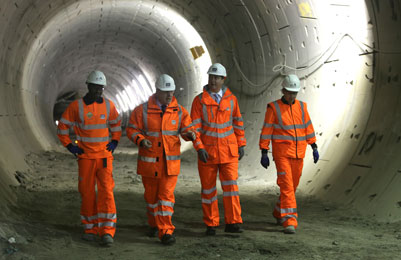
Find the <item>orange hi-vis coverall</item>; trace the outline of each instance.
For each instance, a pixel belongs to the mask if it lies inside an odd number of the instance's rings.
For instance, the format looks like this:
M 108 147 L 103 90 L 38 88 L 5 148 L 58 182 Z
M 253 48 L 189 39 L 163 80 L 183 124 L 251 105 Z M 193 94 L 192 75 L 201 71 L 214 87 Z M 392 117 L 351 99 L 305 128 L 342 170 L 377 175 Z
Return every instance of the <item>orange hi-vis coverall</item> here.
M 291 105 L 283 98 L 268 104 L 259 143 L 260 149 L 264 149 L 268 150 L 270 142 L 272 142 L 273 156 L 276 165 L 277 173 L 277 183 L 280 188 L 280 197 L 273 212 L 274 217 L 280 221 L 284 227 L 291 226 L 297 227 L 297 218 L 298 218 L 295 194 L 302 172 L 304 158 L 307 144 L 314 144 L 316 140 L 313 126 L 308 112 L 306 103 L 296 100 Z
M 94 102 L 88 106 L 83 99 L 79 99 L 72 102 L 67 108 L 59 122 L 58 127 L 58 137 L 63 145 L 66 146 L 72 142 L 69 136 L 69 128 L 73 126 L 79 146 L 85 153 L 78 155 L 79 177 L 79 190 L 82 199 L 81 208 L 81 221 L 85 229 L 85 233 L 99 234 L 101 236 L 108 234 L 114 237 L 116 226 L 117 217 L 113 192 L 114 186 L 114 182 L 112 174 L 112 165 L 113 157 L 111 152 L 106 149 L 109 139 L 109 127 L 111 134 L 111 139 L 119 142 L 121 135 L 121 121 L 118 113 L 112 101 L 102 98 L 102 103 Z M 95 188 L 97 183 L 97 196 Z
M 175 228 L 172 222 L 172 216 L 174 212 L 174 205 L 175 201 L 174 192 L 178 176 L 180 172 L 180 150 L 181 142 L 179 137 L 180 133 L 184 140 L 189 141 L 186 137 L 182 135 L 190 131 L 195 132 L 190 116 L 186 109 L 177 103 L 176 97 L 174 97 L 163 114 L 156 101 L 155 95 L 152 95 L 147 102 L 135 108 L 131 114 L 127 130 L 127 137 L 133 142 L 139 146 L 139 150 L 137 166 L 137 173 L 142 176 L 142 180 L 145 190 L 144 197 L 147 204 L 147 210 L 148 222 L 151 227 L 157 227 L 159 231 L 159 238 L 166 234 L 172 234 Z M 150 148 L 140 146 L 141 141 L 145 139 L 151 141 L 152 145 Z
M 237 183 L 238 175 L 238 148 L 246 145 L 243 121 L 237 99 L 227 87 L 223 86 L 223 95 L 219 104 L 212 98 L 207 86 L 205 86 L 203 92 L 194 98 L 192 105 L 191 112 L 192 123 L 200 134 L 200 138 L 196 139 L 194 146 L 196 150 L 204 149 L 208 152 L 209 157 L 206 163 L 198 160 L 198 167 L 202 188 L 201 194 L 204 223 L 208 226 L 219 226 L 219 214 L 217 197 L 216 180 L 218 170 L 223 192 L 223 201 L 225 217 L 225 224 L 231 224 L 242 223 L 239 195 Z

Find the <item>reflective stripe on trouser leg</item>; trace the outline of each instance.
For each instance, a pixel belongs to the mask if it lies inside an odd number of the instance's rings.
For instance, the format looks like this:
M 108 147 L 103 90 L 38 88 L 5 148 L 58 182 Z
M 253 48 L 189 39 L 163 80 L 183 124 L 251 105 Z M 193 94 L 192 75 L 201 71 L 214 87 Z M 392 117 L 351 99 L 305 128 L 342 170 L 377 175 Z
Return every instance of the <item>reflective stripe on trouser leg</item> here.
M 109 234 L 114 237 L 116 226 L 117 218 L 116 213 L 116 209 L 113 190 L 115 186 L 112 173 L 113 167 L 112 165 L 113 161 L 113 157 L 107 157 L 107 166 L 105 169 L 103 158 L 96 159 L 97 163 L 97 201 L 98 215 L 99 235 Z
M 97 206 L 96 201 L 95 181 L 96 175 L 96 159 L 87 159 L 79 158 L 78 161 L 79 174 L 78 181 L 78 189 L 81 196 L 81 207 L 80 211 L 81 217 L 81 222 L 84 228 L 84 233 L 90 233 L 97 234 L 98 232 Z
M 202 205 L 203 215 L 203 219 L 204 223 L 208 226 L 219 226 L 219 213 L 217 196 L 216 181 L 218 169 L 218 164 L 212 164 L 208 165 L 198 160 L 198 169 L 200 177 L 202 189 L 201 192 Z
M 277 183 L 280 188 L 280 198 L 274 210 L 273 215 L 277 218 L 279 218 L 283 226 L 286 227 L 290 225 L 294 226 L 296 228 L 298 224 L 297 220 L 298 216 L 297 211 L 297 207 L 295 193 L 302 173 L 303 163 L 303 159 L 296 159 L 290 158 L 280 157 L 278 158 L 274 158 L 278 174 L 277 177 Z
M 242 223 L 241 210 L 238 187 L 237 185 L 238 173 L 238 162 L 232 162 L 234 163 L 219 164 L 219 176 L 221 183 L 223 191 L 223 201 L 225 217 L 225 223 L 227 224 Z
M 177 181 L 177 176 L 175 175 L 168 176 L 164 171 L 160 178 L 142 177 L 142 181 L 145 189 L 145 198 L 153 198 L 153 200 L 148 202 L 148 216 L 151 215 L 155 221 L 155 225 L 159 231 L 159 239 L 165 234 L 172 234 L 175 228 L 172 222 L 172 216 L 174 212 L 173 208 L 175 203 L 174 192 Z

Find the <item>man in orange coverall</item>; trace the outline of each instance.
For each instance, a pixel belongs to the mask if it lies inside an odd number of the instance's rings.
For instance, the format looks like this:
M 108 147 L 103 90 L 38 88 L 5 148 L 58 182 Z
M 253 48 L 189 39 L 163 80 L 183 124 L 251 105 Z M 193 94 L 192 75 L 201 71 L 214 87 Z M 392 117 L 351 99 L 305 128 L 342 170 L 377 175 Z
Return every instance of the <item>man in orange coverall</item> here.
M 260 148 L 262 151 L 261 164 L 266 170 L 270 163 L 267 155 L 270 142 L 272 142 L 273 156 L 277 170 L 277 183 L 280 188 L 280 197 L 273 212 L 278 224 L 283 225 L 285 234 L 294 234 L 297 227 L 297 218 L 298 218 L 295 194 L 301 176 L 307 143 L 310 144 L 313 150 L 314 163 L 317 163 L 319 156 L 316 143 L 316 139 L 313 126 L 308 112 L 306 103 L 295 99 L 300 89 L 300 81 L 296 75 L 291 74 L 286 76 L 282 84 L 282 88 L 283 98 L 270 103 L 267 106 L 264 123 L 260 137 Z
M 113 102 L 107 99 L 102 97 L 103 90 L 106 85 L 106 76 L 100 71 L 94 71 L 89 74 L 86 82 L 88 89 L 88 93 L 81 99 L 73 101 L 67 108 L 59 122 L 58 127 L 58 137 L 63 145 L 72 153 L 76 156 L 78 155 L 79 177 L 79 191 L 81 195 L 82 202 L 81 207 L 81 221 L 85 228 L 83 239 L 89 241 L 94 241 L 97 235 L 101 236 L 100 244 L 106 246 L 110 246 L 113 242 L 117 221 L 115 204 L 113 192 L 114 182 L 112 175 L 112 164 L 113 158 L 112 153 L 117 146 L 121 136 L 121 120 Z M 73 127 L 75 132 L 78 145 L 74 145 L 69 136 L 69 128 Z M 111 134 L 111 142 L 109 139 L 109 126 Z M 95 189 L 97 183 L 97 196 Z
M 149 236 L 156 236 L 157 232 L 159 237 L 163 245 L 171 245 L 175 243 L 175 237 L 173 234 L 175 228 L 172 223 L 173 208 L 175 202 L 174 191 L 180 170 L 180 134 L 187 141 L 196 139 L 196 133 L 191 121 L 189 114 L 185 108 L 178 104 L 176 99 L 173 95 L 175 90 L 175 83 L 172 77 L 166 74 L 162 74 L 156 82 L 156 93 L 149 98 L 147 102 L 135 108 L 131 114 L 129 124 L 127 128 L 127 137 L 133 142 L 139 146 L 137 173 L 141 175 L 145 191 L 144 197 L 147 204 L 147 214 L 150 227 Z
M 205 234 L 211 236 L 216 234 L 216 227 L 219 226 L 219 214 L 216 185 L 216 180 L 218 171 L 223 191 L 223 201 L 225 217 L 225 232 L 236 233 L 241 233 L 243 230 L 239 227 L 242 222 L 240 201 L 237 183 L 238 175 L 238 161 L 244 156 L 244 149 L 246 142 L 243 125 L 243 121 L 237 100 L 230 90 L 224 84 L 227 75 L 224 66 L 218 63 L 214 63 L 208 70 L 209 78 L 208 85 L 205 86 L 202 93 L 195 97 L 192 104 L 191 115 L 192 120 L 195 127 L 200 134 L 200 138 L 197 139 L 194 146 L 198 153 L 198 169 L 200 177 L 202 189 L 201 193 L 203 214 L 203 220 L 207 228 Z

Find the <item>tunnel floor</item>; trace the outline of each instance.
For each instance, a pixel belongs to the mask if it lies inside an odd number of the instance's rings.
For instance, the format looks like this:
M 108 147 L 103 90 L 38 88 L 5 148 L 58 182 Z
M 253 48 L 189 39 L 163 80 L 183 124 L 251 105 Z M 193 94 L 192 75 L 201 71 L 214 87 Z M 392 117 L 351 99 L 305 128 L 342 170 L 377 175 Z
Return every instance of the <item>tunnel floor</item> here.
M 200 185 L 196 167 L 193 163 L 193 153 L 189 152 L 183 155 L 181 173 L 176 189 L 176 201 L 173 219 L 176 229 L 177 244 L 170 246 L 162 246 L 157 238 L 147 238 L 146 208 L 143 196 L 143 187 L 136 173 L 136 153 L 116 153 L 113 172 L 116 184 L 115 192 L 118 220 L 115 242 L 111 248 L 104 248 L 95 243 L 81 240 L 82 229 L 79 219 L 80 198 L 77 189 L 77 160 L 70 154 L 47 151 L 40 154 L 31 153 L 25 158 L 32 171 L 18 174 L 21 185 L 15 188 L 18 195 L 18 207 L 13 210 L 13 216 L 1 221 L 1 229 L 6 231 L 6 239 L 0 238 L 1 256 L 8 259 L 77 259 L 82 256 L 88 259 L 340 259 L 399 259 L 401 255 L 401 223 L 379 223 L 359 215 L 352 208 L 342 208 L 322 202 L 298 192 L 299 226 L 295 235 L 285 235 L 282 231 L 282 227 L 276 225 L 271 213 L 278 191 L 274 184 L 266 185 L 250 185 L 246 178 L 240 177 L 239 183 L 244 233 L 237 235 L 224 233 L 224 217 L 215 237 L 205 237 L 200 198 Z M 219 202 L 223 199 L 219 189 Z M 224 212 L 220 204 L 220 215 Z

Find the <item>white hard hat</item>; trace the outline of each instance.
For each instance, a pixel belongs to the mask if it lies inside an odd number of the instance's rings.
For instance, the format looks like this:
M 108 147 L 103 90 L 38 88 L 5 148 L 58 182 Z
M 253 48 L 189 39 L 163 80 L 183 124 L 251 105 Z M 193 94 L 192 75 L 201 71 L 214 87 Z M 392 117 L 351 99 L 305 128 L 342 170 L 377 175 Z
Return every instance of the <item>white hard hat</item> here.
M 295 75 L 294 74 L 290 74 L 290 75 L 285 76 L 284 80 L 282 84 L 282 87 L 289 91 L 294 92 L 298 92 L 300 89 L 300 82 L 299 78 Z
M 214 63 L 216 64 L 211 65 L 208 70 L 207 74 L 212 75 L 222 76 L 225 77 L 227 76 L 225 67 L 219 63 Z
M 175 89 L 175 84 L 174 79 L 170 76 L 166 74 L 162 74 L 157 80 L 155 84 L 157 89 L 158 89 L 162 91 L 174 91 Z
M 95 84 L 99 85 L 106 86 L 106 78 L 103 72 L 94 70 L 90 73 L 86 81 L 86 84 Z

